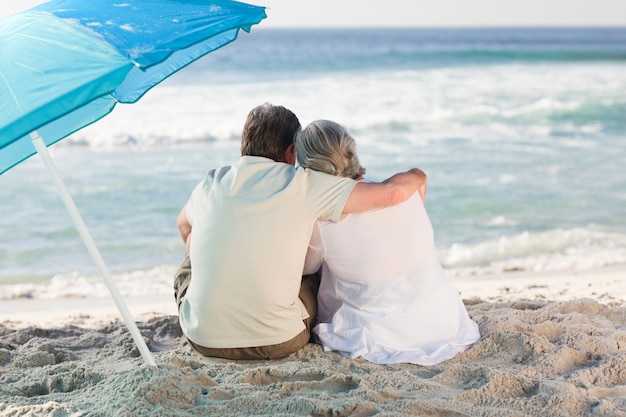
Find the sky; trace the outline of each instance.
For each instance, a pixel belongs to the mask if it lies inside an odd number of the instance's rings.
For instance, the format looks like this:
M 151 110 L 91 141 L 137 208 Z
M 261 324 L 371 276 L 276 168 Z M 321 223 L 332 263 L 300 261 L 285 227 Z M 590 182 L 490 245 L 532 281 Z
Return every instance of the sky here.
M 362 0 L 358 2 L 351 0 L 248 0 L 244 2 L 267 7 L 268 18 L 260 24 L 265 28 L 298 27 L 365 27 L 369 26 L 384 27 L 404 26 L 409 27 L 465 27 L 490 26 L 626 26 L 626 0 L 382 0 Z M 0 17 L 32 7 L 43 2 L 42 0 L 0 0 Z

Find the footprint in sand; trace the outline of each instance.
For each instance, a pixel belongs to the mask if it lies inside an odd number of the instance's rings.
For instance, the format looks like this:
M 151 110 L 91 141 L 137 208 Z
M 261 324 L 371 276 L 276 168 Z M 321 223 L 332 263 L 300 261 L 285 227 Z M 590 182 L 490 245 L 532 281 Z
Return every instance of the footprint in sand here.
M 281 384 L 280 395 L 288 395 L 295 391 L 307 390 L 310 391 L 324 391 L 330 393 L 338 393 L 350 391 L 359 387 L 358 381 L 352 376 L 340 374 L 336 374 L 328 376 L 326 373 L 311 369 L 299 370 L 292 373 L 283 371 L 279 369 L 265 368 L 252 370 L 244 377 L 243 382 L 259 385 Z

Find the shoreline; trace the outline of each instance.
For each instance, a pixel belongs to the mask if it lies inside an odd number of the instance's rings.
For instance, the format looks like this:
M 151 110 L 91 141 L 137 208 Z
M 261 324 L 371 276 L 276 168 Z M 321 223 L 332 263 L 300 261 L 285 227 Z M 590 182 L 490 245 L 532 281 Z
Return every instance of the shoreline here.
M 20 299 L 4 300 L 0 302 L 0 324 L 11 328 L 36 327 L 55 327 L 69 325 L 91 328 L 101 326 L 107 323 L 122 322 L 122 317 L 112 297 L 100 297 L 98 298 L 68 298 L 46 299 Z M 153 295 L 138 297 L 124 297 L 124 301 L 133 318 L 136 322 L 149 320 L 156 317 L 177 315 L 175 303 L 173 295 Z
M 490 302 L 498 302 L 517 299 L 524 299 L 554 301 L 566 301 L 574 299 L 586 298 L 593 299 L 603 304 L 610 305 L 626 305 L 626 264 L 617 264 L 600 268 L 577 270 L 567 270 L 532 272 L 524 271 L 515 271 L 493 274 L 476 275 L 451 278 L 454 284 L 464 300 L 471 299 L 479 299 Z
M 586 270 L 545 271 L 539 272 L 515 271 L 491 274 L 459 276 L 450 278 L 466 304 L 473 304 L 479 301 L 490 302 L 499 302 L 519 300 L 549 301 L 560 302 L 576 299 L 588 298 L 609 306 L 620 306 L 626 304 L 626 263 L 599 268 Z M 108 323 L 121 322 L 122 318 L 112 298 L 109 296 L 89 298 L 19 299 L 0 300 L 0 325 L 12 328 L 33 327 L 54 327 L 66 325 L 72 325 L 93 328 Z M 172 294 L 161 294 L 157 295 L 123 297 L 134 321 L 146 321 L 156 317 L 178 315 Z

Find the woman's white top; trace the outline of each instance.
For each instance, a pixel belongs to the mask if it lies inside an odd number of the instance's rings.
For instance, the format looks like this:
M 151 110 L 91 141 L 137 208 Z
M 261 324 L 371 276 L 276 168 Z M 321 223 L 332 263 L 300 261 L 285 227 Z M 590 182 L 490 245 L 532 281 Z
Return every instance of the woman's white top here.
M 437 364 L 468 348 L 480 338 L 478 326 L 470 318 L 458 293 L 448 278 L 439 261 L 435 246 L 433 230 L 421 198 L 417 193 L 405 202 L 394 207 L 347 216 L 339 222 L 319 221 L 314 229 L 305 264 L 305 275 L 321 269 L 322 278 L 318 296 L 318 325 L 313 329 L 317 339 L 327 351 L 334 350 L 352 358 L 361 356 L 372 362 L 382 364 L 405 362 L 423 365 Z

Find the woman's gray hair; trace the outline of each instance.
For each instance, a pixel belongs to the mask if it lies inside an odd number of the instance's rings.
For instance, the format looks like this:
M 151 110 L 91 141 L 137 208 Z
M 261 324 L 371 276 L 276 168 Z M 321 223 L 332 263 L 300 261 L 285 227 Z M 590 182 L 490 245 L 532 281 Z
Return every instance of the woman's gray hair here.
M 366 171 L 361 165 L 356 154 L 356 143 L 346 128 L 332 121 L 326 120 L 317 120 L 312 122 L 301 131 L 297 133 L 295 143 L 297 160 L 300 166 L 334 175 L 356 179 L 362 177 Z

